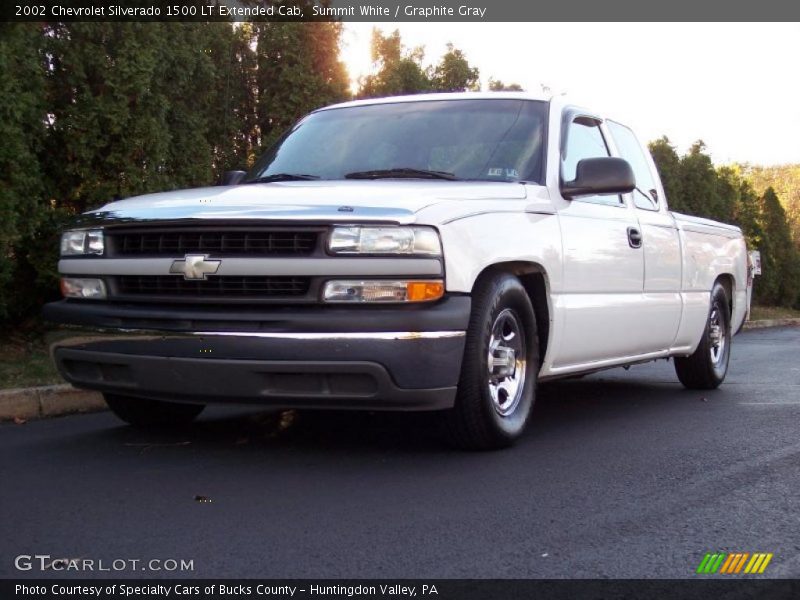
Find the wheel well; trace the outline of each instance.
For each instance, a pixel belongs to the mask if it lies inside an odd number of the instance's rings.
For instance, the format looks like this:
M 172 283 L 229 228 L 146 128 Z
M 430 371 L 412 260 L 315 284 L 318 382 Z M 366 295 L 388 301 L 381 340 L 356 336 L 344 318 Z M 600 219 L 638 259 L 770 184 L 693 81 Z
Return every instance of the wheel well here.
M 722 274 L 717 277 L 716 282 L 721 283 L 725 289 L 728 297 L 730 314 L 733 315 L 734 291 L 734 280 L 732 275 L 728 274 Z
M 536 321 L 539 343 L 539 355 L 540 365 L 544 360 L 548 346 L 550 323 L 550 311 L 548 299 L 548 285 L 546 272 L 542 266 L 535 263 L 515 261 L 513 262 L 497 263 L 489 266 L 480 273 L 478 277 L 489 271 L 510 273 L 518 277 L 529 297 L 534 310 Z

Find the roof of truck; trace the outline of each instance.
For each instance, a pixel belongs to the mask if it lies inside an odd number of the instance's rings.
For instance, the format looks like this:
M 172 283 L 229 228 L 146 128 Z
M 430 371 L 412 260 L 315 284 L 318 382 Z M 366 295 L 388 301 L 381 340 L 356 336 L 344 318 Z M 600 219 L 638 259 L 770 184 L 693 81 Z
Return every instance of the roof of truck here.
M 317 110 L 325 110 L 365 105 L 438 100 L 468 100 L 491 99 L 515 99 L 545 101 L 550 101 L 553 96 L 549 94 L 521 91 L 504 91 L 502 92 L 469 92 L 447 93 L 432 93 L 364 99 L 335 104 L 324 107 Z

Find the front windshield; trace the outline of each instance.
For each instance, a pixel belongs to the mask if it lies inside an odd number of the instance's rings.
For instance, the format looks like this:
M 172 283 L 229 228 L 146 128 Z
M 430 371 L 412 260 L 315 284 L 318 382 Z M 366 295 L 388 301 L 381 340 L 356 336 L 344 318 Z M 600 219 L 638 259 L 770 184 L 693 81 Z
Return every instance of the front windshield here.
M 261 157 L 248 175 L 247 181 L 278 180 L 292 176 L 307 179 L 336 180 L 350 178 L 402 177 L 407 178 L 443 178 L 465 180 L 508 181 L 530 181 L 541 183 L 543 150 L 547 107 L 545 102 L 511 99 L 469 99 L 465 100 L 432 100 L 366 105 L 320 111 L 305 118 Z

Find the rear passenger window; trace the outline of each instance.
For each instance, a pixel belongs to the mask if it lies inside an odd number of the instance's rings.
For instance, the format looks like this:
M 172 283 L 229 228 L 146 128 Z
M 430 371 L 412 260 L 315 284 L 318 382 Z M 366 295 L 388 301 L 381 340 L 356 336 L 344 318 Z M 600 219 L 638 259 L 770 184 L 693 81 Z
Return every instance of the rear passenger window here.
M 562 159 L 562 177 L 565 182 L 574 180 L 576 176 L 577 164 L 582 160 L 588 158 L 606 157 L 610 156 L 609 150 L 597 121 L 584 117 L 578 117 L 571 124 L 567 135 L 566 146 L 563 150 Z M 574 201 L 580 201 L 607 204 L 618 206 L 624 203 L 619 195 L 605 195 L 601 196 L 577 196 Z
M 633 170 L 637 187 L 633 192 L 634 203 L 637 208 L 649 210 L 658 210 L 657 185 L 643 149 L 632 131 L 627 127 L 612 121 L 607 121 L 607 125 L 621 157 L 628 161 Z

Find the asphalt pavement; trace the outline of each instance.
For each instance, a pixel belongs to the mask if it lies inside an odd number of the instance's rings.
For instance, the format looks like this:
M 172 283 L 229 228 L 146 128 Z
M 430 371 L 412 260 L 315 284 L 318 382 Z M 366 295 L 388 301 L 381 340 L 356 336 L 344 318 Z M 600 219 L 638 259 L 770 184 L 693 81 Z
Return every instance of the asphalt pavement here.
M 800 577 L 800 327 L 746 331 L 735 338 L 728 380 L 718 391 L 685 391 L 678 382 L 671 362 L 662 361 L 541 386 L 530 431 L 514 449 L 489 453 L 458 453 L 443 444 L 427 415 L 338 413 L 275 414 L 235 408 L 210 408 L 192 428 L 168 433 L 141 432 L 122 425 L 108 412 L 0 426 L 0 577 L 90 576 L 319 578 L 326 577 L 388 578 L 691 577 L 706 552 L 774 552 L 764 577 Z M 107 568 L 115 560 L 192 560 L 192 572 L 140 572 L 142 565 L 120 571 L 72 573 L 16 569 L 15 556 L 36 554 L 103 562 Z

